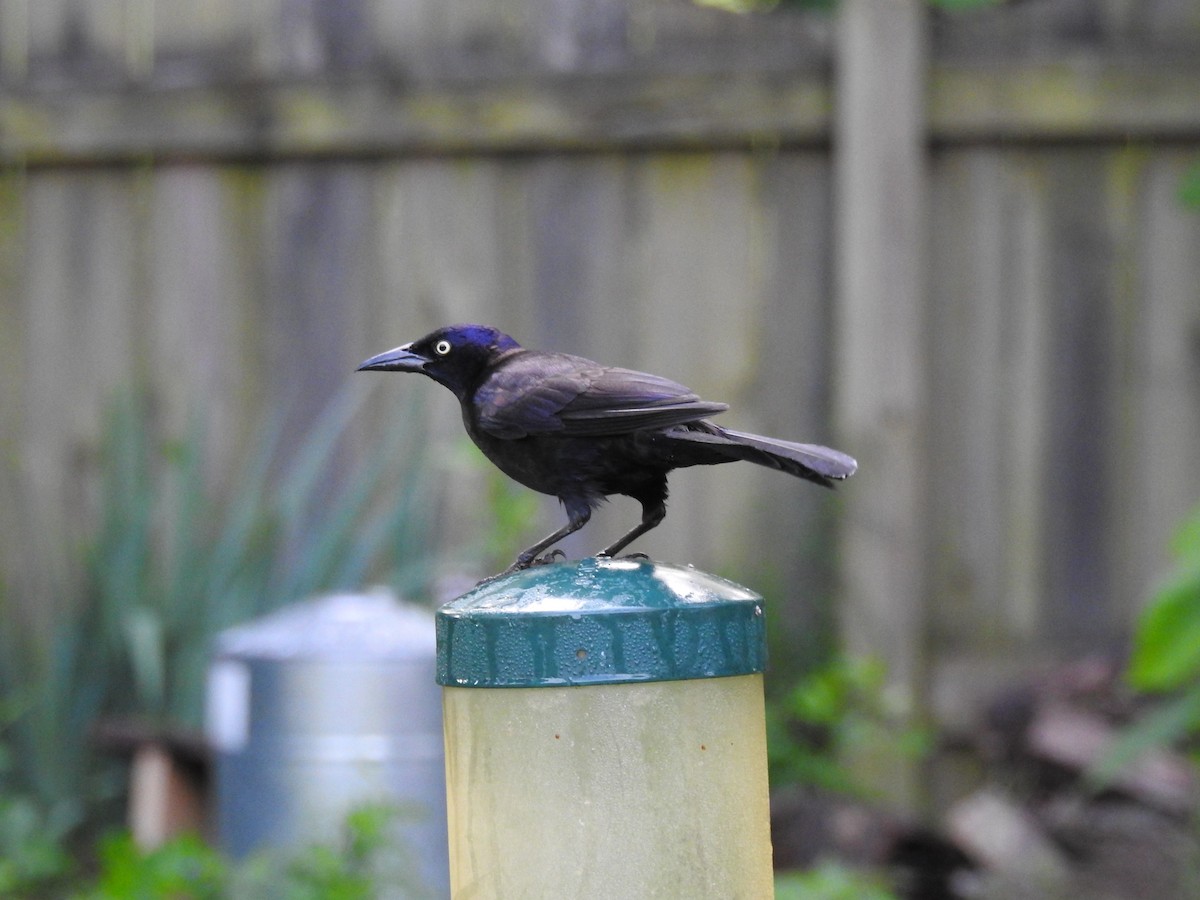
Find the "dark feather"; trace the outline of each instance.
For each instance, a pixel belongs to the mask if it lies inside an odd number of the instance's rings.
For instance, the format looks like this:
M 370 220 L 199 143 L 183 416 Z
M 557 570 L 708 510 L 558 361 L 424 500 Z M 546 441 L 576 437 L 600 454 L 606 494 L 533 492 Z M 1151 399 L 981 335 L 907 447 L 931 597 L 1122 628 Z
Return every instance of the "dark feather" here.
M 701 422 L 691 426 L 668 429 L 665 436 L 671 441 L 683 445 L 702 445 L 726 454 L 729 458 L 747 461 L 778 470 L 832 488 L 836 482 L 852 475 L 858 464 L 847 455 L 824 446 L 791 442 L 759 435 L 725 429 L 708 422 Z
M 667 379 L 627 369 L 601 366 L 585 359 L 564 354 L 548 354 L 525 351 L 505 360 L 475 394 L 480 428 L 499 437 L 517 437 L 543 433 L 560 433 L 573 436 L 597 436 L 622 434 L 640 430 L 668 427 L 724 412 L 726 404 L 706 402 L 685 387 Z

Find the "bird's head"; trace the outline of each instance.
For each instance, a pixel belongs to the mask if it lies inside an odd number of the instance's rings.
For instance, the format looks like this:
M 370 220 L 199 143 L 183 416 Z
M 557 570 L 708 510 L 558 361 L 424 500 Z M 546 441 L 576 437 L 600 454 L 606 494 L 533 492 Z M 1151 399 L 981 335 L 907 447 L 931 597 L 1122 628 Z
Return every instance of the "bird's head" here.
M 504 352 L 521 348 L 514 339 L 492 327 L 472 324 L 465 324 L 440 328 L 422 338 L 370 358 L 358 366 L 356 370 L 419 372 L 446 386 L 461 399 L 473 388 L 487 365 Z

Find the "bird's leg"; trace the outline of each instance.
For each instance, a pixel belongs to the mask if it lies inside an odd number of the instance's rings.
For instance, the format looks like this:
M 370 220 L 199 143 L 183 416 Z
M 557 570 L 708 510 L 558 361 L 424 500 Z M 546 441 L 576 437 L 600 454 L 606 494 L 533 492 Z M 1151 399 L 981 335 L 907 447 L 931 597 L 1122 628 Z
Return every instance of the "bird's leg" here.
M 635 527 L 601 552 L 598 556 L 613 557 L 634 540 L 660 524 L 666 515 L 666 507 L 665 500 L 656 498 L 652 501 L 642 501 L 643 505 L 642 521 Z
M 568 518 L 567 524 L 520 553 L 514 562 L 503 574 L 508 574 L 528 568 L 537 563 L 539 554 L 556 543 L 583 527 L 590 520 L 591 510 L 586 504 L 571 504 L 563 503 L 567 506 Z

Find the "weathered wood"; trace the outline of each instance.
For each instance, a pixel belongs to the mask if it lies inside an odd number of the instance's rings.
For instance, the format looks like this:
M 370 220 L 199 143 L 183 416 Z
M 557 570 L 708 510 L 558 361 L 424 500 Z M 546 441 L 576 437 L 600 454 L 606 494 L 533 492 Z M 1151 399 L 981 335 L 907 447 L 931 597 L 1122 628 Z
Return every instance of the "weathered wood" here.
M 756 185 L 766 212 L 759 256 L 765 294 L 761 318 L 753 324 L 749 352 L 755 364 L 744 397 L 753 404 L 743 424 L 780 437 L 838 445 L 831 420 L 830 373 L 833 363 L 832 248 L 830 167 L 825 155 L 814 153 L 790 153 L 767 157 Z M 836 569 L 837 513 L 848 485 L 835 492 L 813 492 L 805 485 L 782 484 L 775 473 L 750 468 L 746 488 L 752 508 L 758 510 L 753 522 L 730 529 L 731 572 L 776 599 L 771 666 L 781 685 L 822 659 L 836 639 L 835 604 L 830 591 Z M 742 395 L 736 397 L 740 411 L 745 405 Z
M 1168 537 L 1200 495 L 1200 474 L 1190 464 L 1199 433 L 1200 405 L 1181 399 L 1198 388 L 1193 333 L 1199 316 L 1195 247 L 1200 223 L 1175 197 L 1189 154 L 1134 144 L 1110 148 L 960 149 L 938 155 L 934 167 L 932 318 L 932 439 L 937 449 L 929 531 L 934 552 L 931 645 L 933 711 L 939 721 L 963 724 L 991 686 L 1088 647 L 1110 649 L 1124 638 L 1165 567 Z
M 271 86 L 79 93 L 0 94 L 0 159 L 36 165 L 183 159 L 234 160 L 279 157 L 373 157 L 403 154 L 449 154 L 674 147 L 700 149 L 763 143 L 816 144 L 826 141 L 829 99 L 826 83 L 808 77 L 768 77 L 753 75 L 680 75 L 643 79 L 617 77 L 549 82 L 395 88 L 384 82 L 285 84 Z
M 934 41 L 939 55 L 956 59 L 999 60 L 1022 56 L 1062 57 L 1085 46 L 1105 46 L 1120 54 L 1140 53 L 1176 58 L 1200 48 L 1195 19 L 1196 0 L 1050 0 L 1046 2 L 976 5 L 966 16 L 959 11 L 941 11 L 934 19 Z
M 1200 72 L 1194 58 L 1164 62 L 1138 59 L 1127 63 L 1101 59 L 1089 52 L 1052 63 L 1006 63 L 994 66 L 941 64 L 930 72 L 929 130 L 936 142 L 1092 142 L 1124 139 L 1197 140 L 1200 102 L 1195 89 Z
M 105 405 L 116 389 L 130 385 L 138 362 L 149 349 L 139 322 L 138 298 L 145 295 L 139 282 L 137 240 L 143 231 L 127 224 L 145 222 L 137 202 L 140 176 L 136 172 L 99 176 L 60 174 L 26 181 L 20 269 L 20 339 L 23 345 L 23 377 L 5 391 L 19 408 L 19 441 L 7 463 L 14 468 L 22 515 L 16 536 L 23 548 L 18 585 L 31 588 L 33 616 L 49 624 L 66 604 L 73 603 L 77 574 L 60 547 L 78 545 L 94 515 L 96 449 Z
M 396 89 L 384 81 L 182 88 L 166 90 L 104 90 L 86 93 L 0 93 L 0 159 L 36 165 L 183 159 L 236 160 L 279 157 L 368 157 L 404 154 L 446 154 L 802 145 L 819 146 L 828 140 L 831 99 L 825 79 L 802 70 L 795 73 L 664 75 L 636 78 L 612 76 L 474 85 L 421 85 Z M 1071 64 L 1030 64 L 983 69 L 936 67 L 931 71 L 929 137 L 933 142 L 1091 142 L 1123 139 L 1193 141 L 1200 138 L 1200 69 L 1181 64 L 1150 69 L 1084 57 Z
M 1113 274 L 1118 275 L 1119 321 L 1125 334 L 1113 403 L 1119 424 L 1113 466 L 1116 539 L 1112 571 L 1115 594 L 1129 619 L 1139 610 L 1164 573 L 1170 557 L 1168 547 L 1175 530 L 1200 499 L 1200 472 L 1194 463 L 1200 443 L 1200 301 L 1200 214 L 1178 201 L 1178 190 L 1185 173 L 1196 164 L 1196 150 L 1142 151 L 1131 174 L 1111 181 L 1126 211 L 1125 252 Z
M 1045 559 L 1042 590 L 1056 601 L 1044 609 L 1041 626 L 1064 643 L 1073 639 L 1079 651 L 1101 645 L 1116 624 L 1107 562 L 1116 548 L 1104 514 L 1110 486 L 1118 477 L 1109 454 L 1116 428 L 1110 403 L 1116 372 L 1113 362 L 1114 280 L 1107 277 L 1106 260 L 1112 260 L 1117 247 L 1104 211 L 1104 194 L 1094 189 L 1104 174 L 1102 155 L 1094 152 L 1084 154 L 1054 153 L 1045 159 L 1044 175 L 1059 187 L 1049 198 L 1047 290 L 1050 303 L 1048 343 L 1051 363 L 1047 375 L 1054 387 L 1048 392 L 1046 450 L 1049 459 L 1070 461 L 1047 471 L 1042 496 L 1046 541 L 1057 550 Z
M 932 465 L 930 539 L 938 560 L 932 574 L 934 633 L 949 644 L 973 644 L 980 655 L 1010 660 L 1016 646 L 1035 647 L 1041 620 L 1046 538 L 1043 500 L 1046 471 L 1046 433 L 1051 424 L 1046 397 L 1053 392 L 1048 319 L 1056 303 L 1044 277 L 1048 239 L 1045 215 L 1038 207 L 1042 181 L 1027 164 L 1028 157 L 984 148 L 943 156 L 935 162 L 931 230 L 930 334 L 936 336 L 929 346 Z
M 877 657 L 887 663 L 891 694 L 908 709 L 919 710 L 925 703 L 930 573 L 926 526 L 929 477 L 926 296 L 927 227 L 924 115 L 925 7 L 919 0 L 846 0 L 841 8 L 835 159 L 835 196 L 838 206 L 836 255 L 836 415 L 842 444 L 853 449 L 862 467 L 845 491 L 840 581 L 844 598 L 840 610 L 843 636 L 851 654 Z M 881 748 L 855 748 L 869 756 L 857 762 L 864 778 L 896 801 L 910 805 L 917 800 L 916 772 L 910 763 Z

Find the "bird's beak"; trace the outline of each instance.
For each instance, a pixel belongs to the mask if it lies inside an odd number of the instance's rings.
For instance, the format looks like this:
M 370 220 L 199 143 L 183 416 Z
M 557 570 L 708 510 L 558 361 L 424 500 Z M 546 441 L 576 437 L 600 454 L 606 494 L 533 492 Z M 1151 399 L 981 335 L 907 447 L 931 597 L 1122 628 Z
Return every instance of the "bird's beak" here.
M 357 371 L 369 370 L 390 371 L 421 372 L 429 360 L 411 351 L 411 344 L 406 344 L 372 357 L 366 360 L 357 367 Z

